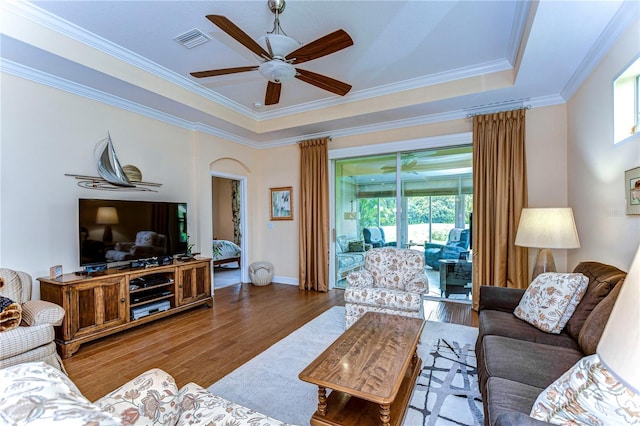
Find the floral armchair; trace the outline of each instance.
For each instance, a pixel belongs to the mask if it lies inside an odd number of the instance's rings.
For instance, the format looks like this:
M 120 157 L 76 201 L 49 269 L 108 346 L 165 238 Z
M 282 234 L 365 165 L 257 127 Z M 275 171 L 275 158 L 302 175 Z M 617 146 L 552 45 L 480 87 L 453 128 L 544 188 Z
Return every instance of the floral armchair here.
M 365 313 L 370 311 L 386 313 L 412 317 L 423 318 L 423 311 L 422 294 L 428 292 L 428 279 L 425 272 L 424 256 L 420 251 L 387 247 L 372 249 L 366 252 L 364 269 L 353 272 L 347 276 L 348 286 L 344 294 L 346 317 L 346 328 L 348 328 Z

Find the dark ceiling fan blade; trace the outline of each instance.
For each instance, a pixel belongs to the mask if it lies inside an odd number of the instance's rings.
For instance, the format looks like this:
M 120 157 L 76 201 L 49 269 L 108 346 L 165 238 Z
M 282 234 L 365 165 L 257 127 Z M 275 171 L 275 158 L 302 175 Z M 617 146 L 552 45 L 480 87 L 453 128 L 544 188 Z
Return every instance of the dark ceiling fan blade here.
M 248 66 L 244 67 L 240 67 L 211 70 L 195 72 L 190 73 L 193 77 L 200 78 L 215 76 L 245 72 L 249 71 L 258 70 L 259 66 Z
M 224 16 L 218 15 L 207 15 L 206 17 L 215 25 L 221 29 L 234 39 L 257 55 L 271 60 L 271 56 L 255 41 L 242 30 Z
M 278 83 L 274 83 L 269 80 L 267 87 L 265 97 L 265 105 L 273 105 L 278 103 L 279 101 L 281 90 L 282 85 Z
M 325 56 L 343 49 L 354 44 L 352 39 L 344 30 L 340 29 L 324 36 L 312 42 L 306 44 L 287 55 L 285 59 L 289 60 L 293 60 L 292 64 L 298 64 Z
M 297 73 L 296 78 L 315 86 L 339 95 L 344 96 L 349 92 L 352 86 L 342 82 L 320 74 L 309 71 L 296 68 Z

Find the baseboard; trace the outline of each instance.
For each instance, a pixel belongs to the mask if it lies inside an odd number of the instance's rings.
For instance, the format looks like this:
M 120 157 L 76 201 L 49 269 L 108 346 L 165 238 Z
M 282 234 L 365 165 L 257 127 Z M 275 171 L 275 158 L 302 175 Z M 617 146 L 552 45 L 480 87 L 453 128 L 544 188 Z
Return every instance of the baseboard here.
M 285 284 L 298 286 L 299 282 L 298 278 L 287 277 L 283 276 L 274 276 L 272 280 L 272 282 L 281 284 Z

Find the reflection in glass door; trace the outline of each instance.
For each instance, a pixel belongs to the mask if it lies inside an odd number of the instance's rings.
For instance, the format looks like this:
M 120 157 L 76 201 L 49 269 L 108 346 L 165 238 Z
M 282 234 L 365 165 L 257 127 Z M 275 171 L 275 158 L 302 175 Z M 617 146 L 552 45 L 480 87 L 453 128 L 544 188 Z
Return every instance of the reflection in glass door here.
M 345 287 L 347 273 L 362 268 L 366 251 L 374 247 L 393 246 L 415 249 L 425 253 L 426 271 L 430 281 L 430 295 L 460 298 L 470 297 L 470 263 L 463 265 L 465 269 L 461 275 L 459 267 L 454 268 L 457 281 L 447 278 L 449 263 L 457 265 L 470 249 L 470 219 L 472 208 L 472 146 L 461 146 L 357 158 L 335 160 L 335 251 L 334 264 L 336 287 Z M 461 288 L 456 288 L 454 284 L 464 282 Z M 439 272 L 442 264 L 445 268 L 444 272 Z M 447 291 L 447 280 L 451 285 Z

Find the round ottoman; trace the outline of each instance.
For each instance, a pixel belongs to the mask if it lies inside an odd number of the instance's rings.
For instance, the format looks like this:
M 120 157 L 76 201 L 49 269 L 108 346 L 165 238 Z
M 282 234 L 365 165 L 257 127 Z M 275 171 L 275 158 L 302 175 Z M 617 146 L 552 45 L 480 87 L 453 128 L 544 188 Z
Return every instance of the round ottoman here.
M 252 263 L 249 267 L 249 276 L 251 281 L 253 285 L 262 286 L 270 284 L 273 278 L 273 266 L 270 262 L 262 261 Z

